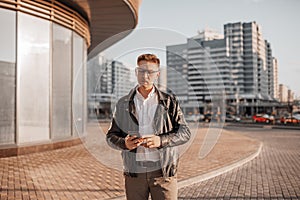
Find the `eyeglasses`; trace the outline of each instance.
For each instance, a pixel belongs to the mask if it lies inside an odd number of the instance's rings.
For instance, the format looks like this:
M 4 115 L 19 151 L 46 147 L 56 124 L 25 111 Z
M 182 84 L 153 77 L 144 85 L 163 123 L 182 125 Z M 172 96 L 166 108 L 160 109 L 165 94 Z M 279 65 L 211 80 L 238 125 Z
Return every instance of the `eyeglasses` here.
M 160 71 L 158 70 L 155 71 L 151 70 L 147 70 L 139 68 L 137 68 L 135 69 L 137 74 L 139 75 L 143 75 L 146 74 L 148 76 L 152 75 Z

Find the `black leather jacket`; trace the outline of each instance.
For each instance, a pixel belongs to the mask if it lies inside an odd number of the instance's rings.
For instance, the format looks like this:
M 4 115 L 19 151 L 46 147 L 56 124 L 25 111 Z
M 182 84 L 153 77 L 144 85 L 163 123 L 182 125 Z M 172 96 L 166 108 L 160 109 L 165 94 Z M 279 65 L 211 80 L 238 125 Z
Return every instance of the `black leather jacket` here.
M 183 144 L 189 140 L 191 136 L 191 133 L 186 123 L 181 109 L 175 96 L 174 95 L 165 93 L 159 90 L 155 87 L 158 97 L 158 104 L 154 119 L 153 127 L 155 131 L 154 134 L 159 136 L 161 140 L 161 146 L 158 148 L 160 156 L 161 167 L 165 178 L 176 175 L 178 163 L 178 150 L 177 146 Z M 106 136 L 107 142 L 110 146 L 116 149 L 122 150 L 122 155 L 124 166 L 124 172 L 132 176 L 135 176 L 136 149 L 129 151 L 125 145 L 125 138 L 130 131 L 134 131 L 138 132 L 138 122 L 134 102 L 134 96 L 136 92 L 136 88 L 133 88 L 128 95 L 121 98 L 117 103 L 111 125 Z

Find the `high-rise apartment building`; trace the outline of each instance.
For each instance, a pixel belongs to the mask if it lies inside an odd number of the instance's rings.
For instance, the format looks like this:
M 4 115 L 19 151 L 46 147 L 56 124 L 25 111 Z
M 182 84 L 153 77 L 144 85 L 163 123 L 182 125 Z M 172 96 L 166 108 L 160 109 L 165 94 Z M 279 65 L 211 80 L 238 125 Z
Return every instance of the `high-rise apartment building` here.
M 236 23 L 229 23 L 224 25 L 224 37 L 220 34 L 214 33 L 210 30 L 206 33 L 207 29 L 196 36 L 187 40 L 187 43 L 178 45 L 167 46 L 167 56 L 168 88 L 174 89 L 178 93 L 177 95 L 186 97 L 189 103 L 197 102 L 210 103 L 214 95 L 219 96 L 225 94 L 226 101 L 231 103 L 244 105 L 242 112 L 252 114 L 257 111 L 253 110 L 255 105 L 273 101 L 276 93 L 277 67 L 277 62 L 273 57 L 270 43 L 263 39 L 261 28 L 256 22 L 243 23 L 238 22 Z M 186 77 L 189 90 L 184 92 L 183 88 L 179 90 L 178 83 L 174 74 L 174 70 L 179 73 L 182 73 L 182 77 Z M 188 70 L 186 71 L 186 65 Z
M 239 22 L 237 23 L 230 23 L 224 25 L 224 31 L 225 37 L 228 42 L 228 47 L 230 50 L 230 55 L 231 65 L 232 69 L 236 71 L 235 75 L 236 75 L 241 94 L 247 99 L 257 99 L 257 98 L 266 100 L 270 98 L 266 95 L 268 94 L 268 68 L 267 64 L 268 56 L 271 56 L 271 52 L 269 47 L 270 55 L 266 54 L 266 43 L 262 36 L 261 27 L 254 22 L 244 23 Z
M 272 67 L 272 71 L 274 71 L 269 73 L 273 73 L 273 79 L 274 83 L 273 84 L 273 89 L 271 86 L 271 96 L 275 98 L 277 100 L 279 100 L 279 92 L 278 77 L 278 63 L 277 59 L 273 57 L 272 62 L 273 62 Z
M 266 58 L 267 76 L 267 87 L 268 95 L 271 97 L 275 98 L 274 95 L 274 80 L 273 61 L 271 45 L 268 41 L 265 41 L 266 53 Z

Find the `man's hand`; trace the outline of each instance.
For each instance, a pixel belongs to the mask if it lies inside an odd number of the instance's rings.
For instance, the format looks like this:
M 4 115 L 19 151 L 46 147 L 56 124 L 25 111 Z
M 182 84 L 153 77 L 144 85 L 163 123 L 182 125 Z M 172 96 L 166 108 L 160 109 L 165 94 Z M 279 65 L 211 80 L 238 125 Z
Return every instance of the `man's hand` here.
M 125 144 L 127 149 L 132 150 L 136 148 L 142 144 L 143 142 L 143 138 L 138 138 L 138 137 L 134 135 L 134 136 L 127 135 L 125 138 Z
M 143 138 L 144 142 L 143 142 L 142 146 L 149 148 L 155 148 L 160 147 L 161 143 L 160 137 L 158 136 L 150 136 L 152 137 L 147 137 Z

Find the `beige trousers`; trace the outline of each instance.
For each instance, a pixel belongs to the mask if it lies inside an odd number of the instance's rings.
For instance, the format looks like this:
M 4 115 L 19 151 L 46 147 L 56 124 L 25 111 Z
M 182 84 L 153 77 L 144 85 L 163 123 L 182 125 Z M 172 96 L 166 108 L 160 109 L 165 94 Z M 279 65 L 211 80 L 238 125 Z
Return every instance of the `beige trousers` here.
M 154 200 L 177 200 L 178 189 L 177 188 L 177 177 L 170 177 L 166 179 L 162 176 L 162 172 L 158 170 L 159 171 L 140 173 L 139 172 L 137 177 L 132 177 L 125 175 L 125 182 L 126 196 L 127 200 L 148 200 L 149 196 L 149 192 L 151 195 L 151 199 Z

